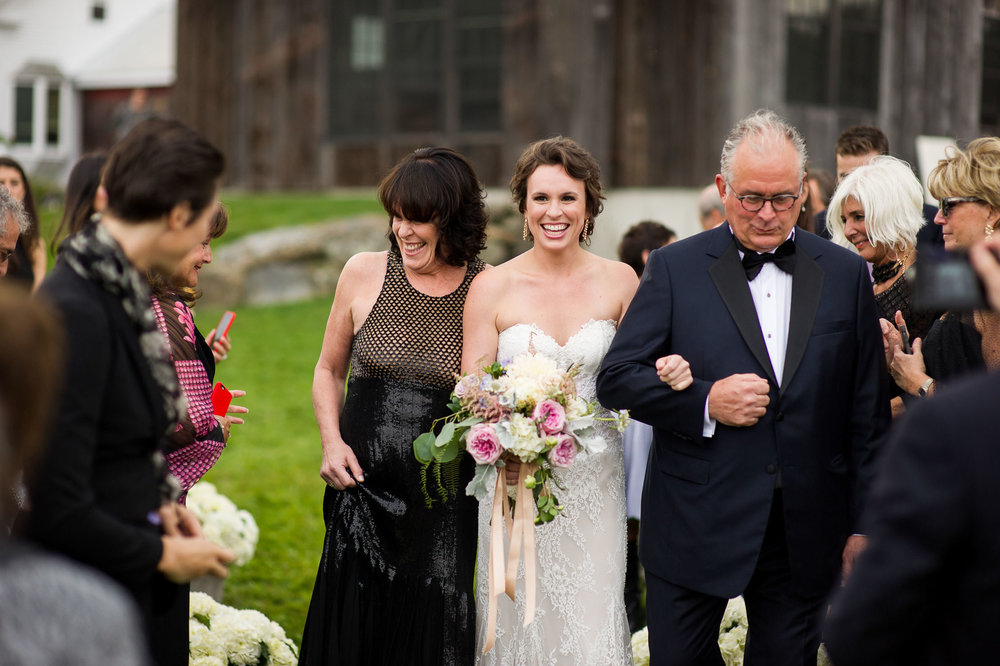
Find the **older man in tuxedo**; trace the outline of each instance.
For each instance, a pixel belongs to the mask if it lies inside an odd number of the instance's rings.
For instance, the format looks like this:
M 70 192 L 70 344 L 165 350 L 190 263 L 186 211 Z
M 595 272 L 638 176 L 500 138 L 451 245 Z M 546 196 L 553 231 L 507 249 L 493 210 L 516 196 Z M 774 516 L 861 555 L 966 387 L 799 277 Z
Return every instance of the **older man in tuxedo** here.
M 729 223 L 653 252 L 638 290 L 605 359 L 598 381 L 598 398 L 606 407 L 630 409 L 636 418 L 654 427 L 654 444 L 647 467 L 639 552 L 647 573 L 647 615 L 653 664 L 723 664 L 715 639 L 728 598 L 743 594 L 751 621 L 745 663 L 770 666 L 815 664 L 823 604 L 841 569 L 847 571 L 865 541 L 855 527 L 870 478 L 874 454 L 890 420 L 882 347 L 867 268 L 859 256 L 794 227 L 805 186 L 806 149 L 799 133 L 771 111 L 758 111 L 736 125 L 725 142 L 716 183 Z M 690 364 L 694 383 L 684 391 L 673 391 L 657 374 L 668 354 L 681 354 Z

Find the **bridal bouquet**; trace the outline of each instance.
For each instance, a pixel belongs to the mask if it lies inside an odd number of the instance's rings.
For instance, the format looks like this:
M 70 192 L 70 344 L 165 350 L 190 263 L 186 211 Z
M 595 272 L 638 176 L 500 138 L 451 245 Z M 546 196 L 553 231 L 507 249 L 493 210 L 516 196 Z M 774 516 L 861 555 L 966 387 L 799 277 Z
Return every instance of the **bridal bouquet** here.
M 498 597 L 505 592 L 513 601 L 518 569 L 523 546 L 526 600 L 524 626 L 528 626 L 534 619 L 536 584 L 534 526 L 554 520 L 563 509 L 551 486 L 561 487 L 553 470 L 570 467 L 581 453 L 591 455 L 603 451 L 607 442 L 596 433 L 596 420 L 614 421 L 623 430 L 627 422 L 627 411 L 609 419 L 594 415 L 598 406 L 579 397 L 575 378 L 579 366 L 561 371 L 554 360 L 543 355 L 524 354 L 505 365 L 496 362 L 481 371 L 459 378 L 448 405 L 452 413 L 432 423 L 430 432 L 421 434 L 413 443 L 416 458 L 427 467 L 434 463 L 443 500 L 448 497 L 440 482 L 441 465 L 454 461 L 464 449 L 477 463 L 475 475 L 465 492 L 481 501 L 493 490 L 488 567 L 489 607 L 484 655 L 494 644 Z M 508 456 L 521 460 L 512 516 L 504 475 L 499 472 Z M 510 541 L 505 563 L 503 530 L 505 525 Z M 440 422 L 440 432 L 433 432 Z
M 292 640 L 287 637 L 283 628 L 258 611 L 252 610 L 238 610 L 215 601 L 208 595 L 193 591 L 190 595 L 189 628 L 189 665 L 194 666 L 231 666 L 242 665 L 265 666 L 294 666 L 298 660 L 298 649 Z
M 627 413 L 608 419 L 598 419 L 595 415 L 596 403 L 589 403 L 578 395 L 575 379 L 579 367 L 575 366 L 566 371 L 560 370 L 553 359 L 540 355 L 524 354 L 505 365 L 496 362 L 481 371 L 460 377 L 451 396 L 451 414 L 434 422 L 430 432 L 421 434 L 413 443 L 415 457 L 423 464 L 446 463 L 455 459 L 464 448 L 477 463 L 475 476 L 466 489 L 467 494 L 482 500 L 497 484 L 498 470 L 506 465 L 502 455 L 506 453 L 522 461 L 521 471 L 524 488 L 531 491 L 537 511 L 533 521 L 539 525 L 553 520 L 563 508 L 551 487 L 560 485 L 553 475 L 554 469 L 570 467 L 581 450 L 593 455 L 604 450 L 606 443 L 594 430 L 595 420 L 615 421 L 623 430 L 627 419 Z M 436 435 L 434 429 L 439 423 L 444 424 Z

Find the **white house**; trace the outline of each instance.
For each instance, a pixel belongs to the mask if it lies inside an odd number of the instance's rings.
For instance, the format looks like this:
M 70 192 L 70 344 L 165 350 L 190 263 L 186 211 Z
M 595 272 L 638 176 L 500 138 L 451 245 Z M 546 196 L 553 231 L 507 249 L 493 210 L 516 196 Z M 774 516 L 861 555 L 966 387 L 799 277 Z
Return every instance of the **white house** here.
M 114 111 L 126 104 L 131 90 L 138 88 L 147 89 L 155 110 L 166 111 L 166 96 L 175 79 L 176 22 L 176 0 L 0 0 L 0 152 L 19 160 L 29 173 L 61 180 L 83 150 L 109 147 Z

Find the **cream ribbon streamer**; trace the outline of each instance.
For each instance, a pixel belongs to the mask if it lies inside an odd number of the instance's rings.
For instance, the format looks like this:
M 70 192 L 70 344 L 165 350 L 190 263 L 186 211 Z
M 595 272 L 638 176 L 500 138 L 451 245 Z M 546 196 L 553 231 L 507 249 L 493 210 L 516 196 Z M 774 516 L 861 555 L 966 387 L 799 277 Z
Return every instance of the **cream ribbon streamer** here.
M 535 504 L 532 490 L 525 487 L 525 479 L 538 469 L 535 463 L 522 463 L 519 471 L 516 502 L 512 519 L 503 470 L 498 470 L 492 514 L 488 566 L 488 584 L 489 602 L 487 618 L 488 633 L 484 646 L 483 655 L 491 650 L 495 642 L 498 598 L 505 593 L 514 601 L 517 572 L 523 546 L 524 557 L 526 606 L 523 626 L 527 627 L 534 620 L 537 583 L 534 523 Z M 510 537 L 510 543 L 505 574 L 503 543 L 504 525 Z

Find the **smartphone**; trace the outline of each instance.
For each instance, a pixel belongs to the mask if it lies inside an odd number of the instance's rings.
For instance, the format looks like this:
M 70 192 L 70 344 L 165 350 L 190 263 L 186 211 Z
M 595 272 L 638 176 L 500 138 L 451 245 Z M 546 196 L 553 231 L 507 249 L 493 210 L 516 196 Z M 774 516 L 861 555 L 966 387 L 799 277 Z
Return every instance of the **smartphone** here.
M 921 311 L 941 312 L 948 311 L 969 311 L 986 307 L 985 292 L 981 281 L 969 262 L 967 252 L 945 252 L 942 248 L 922 245 L 918 251 L 919 258 L 917 263 L 913 296 L 913 309 Z
M 221 382 L 217 382 L 214 386 L 211 397 L 214 415 L 219 416 L 225 416 L 232 400 L 232 394 Z
M 902 349 L 904 353 L 908 354 L 912 353 L 912 352 L 908 330 L 905 324 L 902 324 L 899 328 L 902 340 Z
M 228 334 L 230 328 L 235 318 L 235 312 L 229 311 L 225 311 L 215 329 L 216 332 L 214 336 L 206 341 L 210 347 L 215 341 L 224 337 Z

